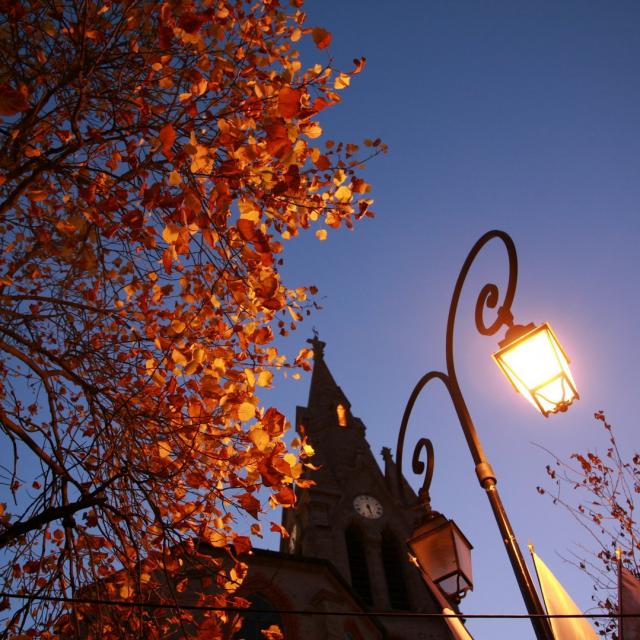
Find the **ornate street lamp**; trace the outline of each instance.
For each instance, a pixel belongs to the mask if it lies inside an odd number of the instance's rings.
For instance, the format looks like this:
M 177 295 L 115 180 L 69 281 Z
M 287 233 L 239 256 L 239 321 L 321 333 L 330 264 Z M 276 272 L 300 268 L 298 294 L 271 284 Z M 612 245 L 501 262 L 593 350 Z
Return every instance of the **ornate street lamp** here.
M 509 235 L 496 229 L 483 235 L 472 248 L 463 265 L 455 285 L 449 310 L 446 335 L 446 372 L 430 371 L 422 377 L 412 392 L 403 415 L 397 446 L 397 470 L 398 486 L 402 486 L 402 456 L 405 434 L 413 406 L 423 388 L 433 379 L 439 379 L 448 391 L 475 464 L 476 475 L 489 500 L 535 632 L 537 640 L 553 640 L 552 631 L 498 492 L 496 476 L 486 457 L 460 389 L 456 374 L 453 353 L 454 325 L 462 288 L 471 266 L 480 250 L 491 240 L 499 238 L 506 247 L 509 264 L 509 277 L 503 303 L 497 310 L 497 317 L 489 327 L 484 322 L 484 308 L 496 309 L 499 299 L 499 292 L 495 283 L 483 286 L 476 303 L 475 314 L 476 329 L 484 336 L 495 335 L 504 325 L 508 330 L 494 358 L 516 389 L 545 415 L 565 410 L 578 396 L 575 384 L 568 367 L 568 359 L 549 326 L 545 323 L 539 327 L 515 325 L 511 311 L 517 280 L 517 256 L 514 244 Z M 429 535 L 420 536 L 422 520 L 409 541 L 415 545 L 414 553 L 423 568 L 430 576 L 434 566 L 436 543 L 428 543 Z M 415 446 L 413 458 L 413 471 L 418 474 L 424 473 L 424 465 L 418 460 L 422 450 L 426 446 L 429 459 L 429 445 L 423 437 Z M 428 491 L 434 464 L 428 464 L 423 490 Z M 471 584 L 470 568 L 466 581 Z M 439 582 L 444 587 L 446 578 Z M 425 551 L 420 558 L 420 549 Z M 456 574 L 456 580 L 462 579 Z
M 467 591 L 473 589 L 471 555 L 472 546 L 454 521 L 448 519 L 439 512 L 432 510 L 429 491 L 434 467 L 434 456 L 432 442 L 427 439 L 421 439 L 414 453 L 413 464 L 414 473 L 421 474 L 424 470 L 424 465 L 419 458 L 422 447 L 426 450 L 427 468 L 423 485 L 419 493 L 419 499 L 416 507 L 419 512 L 418 522 L 407 544 L 412 554 L 424 572 L 438 585 L 449 600 L 457 603 L 465 596 Z

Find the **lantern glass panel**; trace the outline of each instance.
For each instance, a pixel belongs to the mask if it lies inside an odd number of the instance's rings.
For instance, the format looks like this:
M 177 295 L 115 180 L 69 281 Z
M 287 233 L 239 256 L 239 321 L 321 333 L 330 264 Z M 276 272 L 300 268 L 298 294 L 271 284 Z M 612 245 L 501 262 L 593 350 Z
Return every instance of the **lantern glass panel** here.
M 544 415 L 565 409 L 579 396 L 569 366 L 569 362 L 550 326 L 545 323 L 513 341 L 495 354 L 494 358 L 516 389 Z
M 434 582 L 438 583 L 445 593 L 449 595 L 455 595 L 472 588 L 471 571 L 471 546 L 454 522 L 445 520 L 443 524 L 432 526 L 423 526 L 416 531 L 409 544 L 413 553 L 416 557 L 424 571 L 429 575 Z

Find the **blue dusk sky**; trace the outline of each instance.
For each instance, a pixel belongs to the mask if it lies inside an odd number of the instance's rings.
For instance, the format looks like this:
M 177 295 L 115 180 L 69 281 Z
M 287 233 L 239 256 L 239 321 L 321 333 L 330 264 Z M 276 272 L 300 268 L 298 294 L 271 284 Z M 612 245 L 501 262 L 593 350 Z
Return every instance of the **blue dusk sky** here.
M 497 241 L 480 256 L 463 292 L 456 333 L 456 363 L 460 385 L 498 479 L 498 486 L 522 548 L 530 542 L 583 609 L 593 606 L 591 579 L 565 560 L 582 545 L 594 546 L 575 520 L 535 488 L 546 483 L 545 465 L 552 461 L 548 450 L 566 459 L 573 451 L 606 450 L 606 438 L 592 414 L 604 409 L 625 451 L 637 450 L 639 368 L 640 266 L 640 4 L 636 2 L 404 1 L 307 1 L 308 26 L 325 26 L 334 35 L 330 50 L 308 52 L 310 61 L 324 62 L 329 55 L 337 66 L 350 71 L 354 57 L 366 56 L 366 69 L 343 94 L 343 103 L 321 115 L 326 137 L 353 142 L 381 136 L 390 153 L 369 163 L 364 176 L 373 184 L 376 218 L 359 223 L 353 232 L 330 230 L 324 243 L 309 235 L 289 242 L 288 285 L 317 284 L 323 308 L 289 338 L 285 348 L 294 354 L 316 327 L 326 344 L 326 361 L 350 400 L 352 412 L 367 424 L 367 435 L 376 456 L 384 444 L 394 448 L 401 415 L 414 384 L 429 369 L 443 369 L 446 319 L 453 286 L 467 252 L 483 233 L 497 227 L 513 236 L 519 255 L 519 279 L 513 310 L 518 323 L 550 321 L 570 358 L 581 398 L 567 413 L 544 419 L 510 387 L 490 357 L 498 340 L 477 334 L 472 312 L 480 288 L 488 281 L 504 286 L 507 273 L 506 253 Z M 487 499 L 476 481 L 472 460 L 445 390 L 435 385 L 418 402 L 407 438 L 429 437 L 434 442 L 436 463 L 432 492 L 433 506 L 455 520 L 474 545 L 474 591 L 462 603 L 464 613 L 524 613 L 524 607 Z M 526 621 L 470 621 L 467 626 L 477 639 L 509 640 L 535 637 Z M 296 404 L 306 405 L 309 376 L 283 382 L 264 401 L 277 404 L 293 422 Z

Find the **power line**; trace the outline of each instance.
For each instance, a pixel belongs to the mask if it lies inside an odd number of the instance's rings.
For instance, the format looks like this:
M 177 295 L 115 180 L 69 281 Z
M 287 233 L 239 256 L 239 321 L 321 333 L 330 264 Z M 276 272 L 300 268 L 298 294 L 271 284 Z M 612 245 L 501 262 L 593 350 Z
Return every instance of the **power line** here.
M 275 613 L 287 615 L 336 616 L 369 617 L 439 618 L 480 619 L 491 619 L 574 618 L 601 619 L 640 618 L 640 614 L 485 614 L 429 613 L 424 612 L 376 611 L 314 611 L 302 609 L 264 609 L 233 606 L 219 606 L 178 603 L 167 604 L 148 602 L 135 602 L 120 600 L 109 600 L 93 598 L 19 594 L 7 592 L 0 592 L 0 597 L 15 599 L 34 600 L 72 604 L 81 604 L 115 606 L 129 608 L 160 609 L 178 609 L 183 610 L 233 612 L 249 614 L 268 613 Z

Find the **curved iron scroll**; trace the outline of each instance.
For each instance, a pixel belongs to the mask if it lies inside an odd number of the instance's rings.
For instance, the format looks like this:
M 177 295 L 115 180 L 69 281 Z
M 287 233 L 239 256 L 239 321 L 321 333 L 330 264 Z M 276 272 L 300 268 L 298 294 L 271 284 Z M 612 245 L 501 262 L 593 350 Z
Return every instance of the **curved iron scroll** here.
M 405 408 L 399 432 L 396 453 L 397 484 L 402 500 L 406 503 L 406 497 L 403 489 L 402 470 L 403 449 L 406 431 L 413 407 L 422 389 L 433 379 L 438 379 L 445 385 L 455 409 L 476 466 L 476 470 L 482 486 L 491 483 L 495 484 L 495 477 L 488 463 L 460 389 L 455 370 L 453 345 L 455 321 L 463 285 L 476 257 L 487 243 L 494 239 L 500 239 L 506 248 L 509 268 L 507 288 L 503 303 L 497 310 L 496 318 L 488 327 L 485 323 L 484 316 L 485 308 L 495 309 L 498 305 L 501 295 L 496 284 L 488 283 L 482 288 L 477 299 L 475 309 L 475 322 L 477 330 L 484 336 L 494 335 L 503 326 L 512 326 L 513 322 L 511 307 L 515 294 L 517 279 L 517 256 L 514 243 L 510 236 L 502 231 L 494 230 L 485 234 L 475 243 L 464 262 L 454 288 L 448 316 L 446 336 L 446 358 L 447 372 L 431 371 L 423 376 L 414 389 Z M 427 446 L 423 437 L 416 445 L 413 455 L 413 471 L 417 476 L 426 471 L 419 459 L 423 447 Z M 428 463 L 421 493 L 428 495 L 433 469 L 433 452 L 431 446 L 431 466 Z M 429 459 L 429 448 L 427 454 Z

